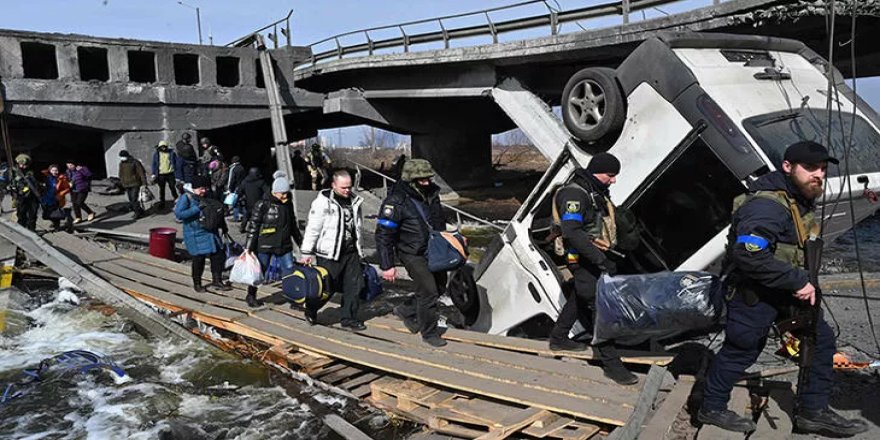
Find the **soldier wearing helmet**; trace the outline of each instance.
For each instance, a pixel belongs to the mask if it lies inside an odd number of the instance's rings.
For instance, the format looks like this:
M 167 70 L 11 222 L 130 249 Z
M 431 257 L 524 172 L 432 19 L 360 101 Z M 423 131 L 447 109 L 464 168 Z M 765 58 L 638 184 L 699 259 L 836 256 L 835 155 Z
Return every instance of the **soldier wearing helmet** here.
M 445 231 L 445 220 L 439 198 L 439 187 L 431 181 L 435 173 L 429 162 L 423 159 L 412 159 L 404 163 L 400 179 L 380 206 L 375 236 L 383 278 L 392 283 L 396 278 L 395 260 L 399 259 L 417 286 L 415 298 L 409 298 L 405 304 L 395 307 L 394 313 L 403 320 L 407 328 L 413 333 L 420 332 L 425 343 L 437 347 L 447 344 L 440 336 L 442 332 L 438 326 L 438 299 L 442 288 L 446 283 L 446 272 L 431 273 L 425 255 L 431 230 Z
M 331 166 L 331 160 L 328 155 L 324 152 L 320 144 L 315 143 L 311 145 L 310 151 L 305 159 L 312 182 L 312 189 L 317 191 L 324 188 L 329 179 Z
M 26 154 L 18 154 L 15 159 L 18 172 L 14 173 L 14 178 L 12 182 L 12 189 L 16 206 L 16 214 L 19 224 L 32 231 L 36 229 L 37 214 L 39 210 L 41 193 L 38 183 L 31 168 L 32 160 L 30 156 Z

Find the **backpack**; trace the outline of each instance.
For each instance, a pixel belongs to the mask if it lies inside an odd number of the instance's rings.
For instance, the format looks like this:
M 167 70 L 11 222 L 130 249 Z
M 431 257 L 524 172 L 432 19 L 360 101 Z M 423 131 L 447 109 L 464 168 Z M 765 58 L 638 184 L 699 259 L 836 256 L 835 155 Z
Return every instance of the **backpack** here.
M 331 289 L 330 289 L 328 272 L 324 267 L 295 264 L 292 272 L 282 278 L 282 291 L 285 298 L 290 301 L 297 304 L 302 304 L 308 299 L 317 299 L 323 301 L 329 299 Z
M 187 142 L 179 141 L 176 145 L 176 152 L 179 157 L 185 160 L 189 161 L 193 161 L 197 160 L 196 152 L 192 144 Z
M 225 221 L 225 205 L 224 205 L 218 201 L 208 197 L 202 197 L 199 203 L 200 215 L 198 221 L 200 226 L 205 230 L 214 231 L 219 230 Z M 188 194 L 186 195 L 190 197 L 191 203 L 196 201 Z
M 468 250 L 466 238 L 457 231 L 453 232 L 447 232 L 435 231 L 429 222 L 426 213 L 417 201 L 411 200 L 410 201 L 427 227 L 429 234 L 426 253 L 425 254 L 428 264 L 429 271 L 434 272 L 443 272 L 456 269 L 462 266 L 467 262 L 468 254 Z
M 383 293 L 383 288 L 381 280 L 376 269 L 371 265 L 365 264 L 363 269 L 364 277 L 364 286 L 360 293 L 360 298 L 363 300 L 368 302 L 372 300 Z

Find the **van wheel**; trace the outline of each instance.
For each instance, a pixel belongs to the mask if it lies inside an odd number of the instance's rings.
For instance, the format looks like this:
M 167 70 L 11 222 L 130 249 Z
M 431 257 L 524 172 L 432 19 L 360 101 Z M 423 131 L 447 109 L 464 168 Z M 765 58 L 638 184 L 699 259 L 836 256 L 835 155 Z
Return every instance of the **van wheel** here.
M 614 143 L 623 126 L 626 114 L 624 98 L 616 80 L 614 69 L 599 67 L 581 69 L 569 79 L 563 91 L 561 105 L 564 124 L 577 139 L 585 143 L 588 150 L 605 150 Z
M 477 287 L 473 275 L 473 268 L 466 265 L 452 272 L 447 283 L 447 291 L 454 305 L 464 317 L 466 325 L 471 325 L 477 320 L 479 309 L 479 300 Z

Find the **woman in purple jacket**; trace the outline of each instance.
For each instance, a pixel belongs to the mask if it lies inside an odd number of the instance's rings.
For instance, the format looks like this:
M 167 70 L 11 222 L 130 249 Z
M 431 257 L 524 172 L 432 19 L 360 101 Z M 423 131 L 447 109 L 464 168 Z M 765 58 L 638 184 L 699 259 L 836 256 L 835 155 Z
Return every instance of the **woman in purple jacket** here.
M 73 223 L 76 224 L 82 222 L 82 210 L 88 214 L 87 221 L 92 221 L 95 217 L 94 211 L 85 204 L 86 199 L 90 190 L 92 176 L 92 172 L 85 166 L 77 164 L 75 160 L 67 160 L 67 175 L 72 188 L 71 197 L 74 213 L 74 218 Z

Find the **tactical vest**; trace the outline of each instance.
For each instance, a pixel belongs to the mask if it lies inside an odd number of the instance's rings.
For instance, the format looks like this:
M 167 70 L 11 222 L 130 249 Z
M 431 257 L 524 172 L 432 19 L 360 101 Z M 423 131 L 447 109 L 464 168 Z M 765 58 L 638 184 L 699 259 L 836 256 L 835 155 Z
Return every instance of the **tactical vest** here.
M 738 195 L 733 202 L 732 217 L 744 205 L 755 198 L 764 198 L 775 202 L 787 209 L 790 213 L 797 233 L 797 244 L 777 242 L 773 250 L 773 254 L 776 259 L 790 264 L 795 267 L 803 268 L 805 264 L 805 244 L 808 239 L 816 239 L 820 234 L 820 224 L 816 222 L 815 213 L 811 211 L 802 216 L 796 201 L 788 196 L 785 191 L 760 191 L 753 193 Z M 731 234 L 734 238 L 728 246 L 732 246 L 735 241 L 735 226 L 731 226 Z
M 590 199 L 594 213 L 591 226 L 586 232 L 593 237 L 592 244 L 604 252 L 617 246 L 617 233 L 615 208 L 612 202 L 602 195 L 598 195 L 599 201 L 597 203 L 597 194 L 589 191 L 576 184 L 568 185 L 587 194 Z M 565 256 L 569 263 L 577 263 L 578 255 L 576 251 L 565 248 L 561 234 L 561 219 L 556 201 L 559 191 L 567 186 L 562 186 L 553 191 L 552 204 L 552 215 L 553 225 L 557 232 L 554 242 L 554 251 L 557 256 Z M 599 202 L 604 202 L 609 215 L 604 216 L 599 206 Z

